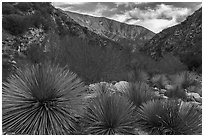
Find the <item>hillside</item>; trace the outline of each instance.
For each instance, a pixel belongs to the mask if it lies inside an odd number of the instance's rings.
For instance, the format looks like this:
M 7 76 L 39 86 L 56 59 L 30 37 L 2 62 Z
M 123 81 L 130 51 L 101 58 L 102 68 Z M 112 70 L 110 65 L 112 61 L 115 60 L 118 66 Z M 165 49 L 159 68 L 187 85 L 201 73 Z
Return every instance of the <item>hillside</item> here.
M 48 62 L 46 60 L 58 62 L 61 66 L 68 65 L 71 69 L 71 70 L 77 73 L 87 82 L 95 81 L 95 82 L 103 79 L 108 80 L 113 80 L 126 79 L 127 65 L 131 59 L 130 58 L 130 49 L 112 40 L 91 31 L 77 23 L 70 17 L 62 11 L 54 7 L 49 3 L 17 3 L 3 3 L 4 7 L 3 12 L 3 39 L 2 43 L 3 49 L 4 66 L 5 70 L 10 70 L 9 65 L 17 62 L 17 66 L 23 66 L 21 63 L 23 62 L 27 64 L 29 62 L 33 63 Z M 5 77 L 8 75 L 4 73 Z M 98 71 L 100 71 L 100 75 Z
M 121 45 L 133 47 L 133 49 L 138 49 L 143 46 L 146 42 L 152 38 L 152 37 L 156 34 L 151 31 L 141 26 L 134 25 L 130 25 L 112 20 L 109 19 L 104 17 L 97 17 L 81 14 L 76 13 L 68 11 L 65 13 L 82 26 L 89 28 L 87 29 L 94 32 L 100 35 L 117 42 L 120 43 L 121 43 Z
M 202 60 L 202 8 L 200 8 L 200 9 L 196 11 L 184 21 L 181 23 L 172 27 L 168 28 L 157 34 L 147 43 L 146 42 L 145 46 L 140 50 L 150 55 L 155 59 L 158 60 L 163 56 L 168 53 L 172 53 L 174 55 L 179 57 L 183 63 L 184 63 L 188 66 L 190 70 L 195 70 L 195 69 L 201 72 Z

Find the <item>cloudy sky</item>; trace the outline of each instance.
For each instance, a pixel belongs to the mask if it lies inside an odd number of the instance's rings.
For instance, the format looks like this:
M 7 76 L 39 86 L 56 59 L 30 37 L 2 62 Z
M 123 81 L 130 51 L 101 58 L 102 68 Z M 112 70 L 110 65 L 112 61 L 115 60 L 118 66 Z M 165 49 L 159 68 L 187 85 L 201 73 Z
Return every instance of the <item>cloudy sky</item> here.
M 57 2 L 53 2 L 53 5 L 58 8 L 60 8 L 66 11 L 71 11 L 83 14 L 86 14 L 99 17 L 103 16 L 104 17 L 129 24 L 139 25 L 149 29 L 150 30 L 156 33 L 157 33 L 166 28 L 175 25 L 184 20 L 187 16 L 192 14 L 193 12 L 201 7 L 201 2 L 63 2 L 59 3 Z

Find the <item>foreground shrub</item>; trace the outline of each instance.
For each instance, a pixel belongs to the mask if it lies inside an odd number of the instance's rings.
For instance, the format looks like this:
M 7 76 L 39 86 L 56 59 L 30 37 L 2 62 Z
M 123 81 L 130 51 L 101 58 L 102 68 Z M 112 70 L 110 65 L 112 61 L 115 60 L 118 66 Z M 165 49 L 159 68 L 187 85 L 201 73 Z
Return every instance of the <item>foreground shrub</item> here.
M 124 90 L 126 91 L 123 91 L 125 95 L 131 102 L 133 102 L 134 105 L 138 107 L 143 103 L 155 98 L 155 95 L 153 91 L 152 92 L 150 88 L 146 83 L 140 82 L 136 83 L 132 83 L 128 85 L 126 86 L 128 87 L 124 87 Z
M 16 74 L 12 75 L 8 78 L 8 82 L 3 82 L 3 90 L 2 119 L 3 119 L 2 124 L 3 132 L 10 134 L 10 133 L 17 134 L 30 134 L 34 135 L 39 134 L 70 134 L 76 130 L 76 125 L 77 117 L 79 117 L 82 100 L 80 95 L 84 88 L 83 84 L 80 79 L 78 79 L 76 75 L 69 71 L 62 68 L 56 67 L 49 65 L 34 65 L 36 66 L 27 67 L 22 70 L 17 70 Z
M 124 97 L 117 94 L 109 95 L 111 94 L 104 94 L 96 98 L 94 98 L 92 102 L 90 102 L 86 109 L 86 112 L 84 117 L 84 121 L 85 125 L 84 124 L 86 134 L 110 135 L 119 134 L 134 134 L 134 123 L 133 112 L 134 108 L 132 104 Z
M 137 119 L 138 125 L 142 130 L 149 132 L 149 134 L 163 134 L 161 135 L 167 134 L 171 134 L 178 135 L 182 134 L 186 135 L 197 134 L 201 134 L 202 132 L 202 113 L 196 110 L 196 106 L 187 103 L 176 101 L 178 100 L 154 100 L 143 104 L 138 110 L 138 115 Z

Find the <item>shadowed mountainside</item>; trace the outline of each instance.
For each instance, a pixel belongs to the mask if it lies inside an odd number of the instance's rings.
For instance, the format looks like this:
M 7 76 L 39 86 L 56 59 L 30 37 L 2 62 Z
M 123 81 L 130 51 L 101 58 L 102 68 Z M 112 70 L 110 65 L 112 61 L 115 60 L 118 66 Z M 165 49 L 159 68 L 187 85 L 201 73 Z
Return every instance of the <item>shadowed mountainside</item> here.
M 185 63 L 191 70 L 195 69 L 199 69 L 199 71 L 201 71 L 202 61 L 202 8 L 201 8 L 195 12 L 190 16 L 188 16 L 186 20 L 179 24 L 172 27 L 168 28 L 157 34 L 147 43 L 146 44 L 141 50 L 149 55 L 150 55 L 155 59 L 157 60 L 164 56 L 164 55 L 168 53 L 172 53 L 174 55 L 179 57 L 183 63 Z

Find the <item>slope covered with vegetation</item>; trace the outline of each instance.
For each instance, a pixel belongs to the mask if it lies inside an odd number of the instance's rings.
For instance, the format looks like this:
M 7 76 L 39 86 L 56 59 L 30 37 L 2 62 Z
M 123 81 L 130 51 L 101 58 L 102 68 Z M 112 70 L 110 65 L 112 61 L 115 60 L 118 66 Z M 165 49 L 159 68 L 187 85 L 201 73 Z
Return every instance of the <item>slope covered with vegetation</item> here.
M 191 70 L 195 70 L 200 73 L 202 72 L 202 8 L 200 8 L 182 22 L 179 24 L 169 28 L 165 29 L 159 33 L 157 34 L 148 42 L 146 44 L 142 49 L 142 51 L 146 52 L 147 54 L 152 56 L 154 59 L 158 60 L 163 56 L 168 53 L 171 53 L 176 56 L 179 57 L 182 62 Z

